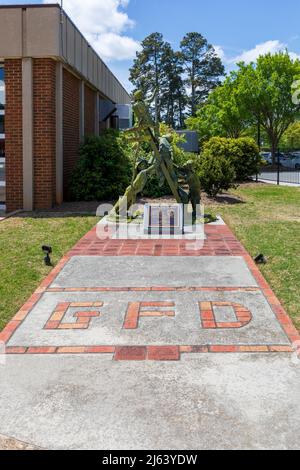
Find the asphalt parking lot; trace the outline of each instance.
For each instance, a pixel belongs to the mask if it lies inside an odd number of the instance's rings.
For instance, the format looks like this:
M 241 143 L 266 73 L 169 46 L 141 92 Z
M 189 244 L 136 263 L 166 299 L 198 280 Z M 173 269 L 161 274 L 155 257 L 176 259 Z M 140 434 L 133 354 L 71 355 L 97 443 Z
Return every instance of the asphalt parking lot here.
M 300 186 L 300 171 L 294 171 L 296 170 L 291 171 L 285 170 L 281 167 L 279 175 L 280 183 L 292 184 L 293 185 Z M 273 171 L 262 171 L 259 176 L 259 179 L 272 182 L 277 183 L 278 174 L 275 170 Z

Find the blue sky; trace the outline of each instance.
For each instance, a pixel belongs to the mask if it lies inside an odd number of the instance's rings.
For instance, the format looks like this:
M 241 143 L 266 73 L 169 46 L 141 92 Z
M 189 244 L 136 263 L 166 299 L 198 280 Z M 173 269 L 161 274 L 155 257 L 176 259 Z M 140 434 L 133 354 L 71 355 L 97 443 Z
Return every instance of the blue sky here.
M 211 43 L 221 45 L 228 48 L 229 52 L 238 53 L 243 50 L 253 48 L 256 44 L 275 39 L 287 43 L 294 37 L 300 33 L 300 2 L 296 0 L 288 0 L 281 2 L 274 0 L 253 0 L 249 1 L 227 0 L 199 0 L 131 0 L 127 9 L 129 16 L 136 20 L 137 24 L 133 32 L 135 37 L 140 38 L 150 33 L 155 29 L 164 33 L 167 39 L 177 45 L 181 37 L 188 31 L 199 31 L 206 36 Z M 297 45 L 300 54 L 300 41 Z
M 198 0 L 64 0 L 64 7 L 88 39 L 124 84 L 128 87 L 128 70 L 141 40 L 147 35 L 155 31 L 162 32 L 166 40 L 176 48 L 185 33 L 191 31 L 199 31 L 216 47 L 228 70 L 232 69 L 236 61 L 242 59 L 249 61 L 255 59 L 261 53 L 278 51 L 287 47 L 294 57 L 300 54 L 300 0 L 287 0 L 283 2 L 267 0 L 253 0 L 249 1 L 225 0 L 204 1 Z M 54 0 L 9 1 L 0 1 L 1 4 L 27 3 L 52 3 Z

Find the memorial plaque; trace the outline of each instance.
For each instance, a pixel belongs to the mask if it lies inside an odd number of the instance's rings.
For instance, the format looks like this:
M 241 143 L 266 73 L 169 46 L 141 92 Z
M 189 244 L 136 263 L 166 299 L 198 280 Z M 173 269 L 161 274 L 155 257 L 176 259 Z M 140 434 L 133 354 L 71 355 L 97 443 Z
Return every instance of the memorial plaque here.
M 144 233 L 151 235 L 176 235 L 184 233 L 184 219 L 183 204 L 146 204 L 144 212 Z

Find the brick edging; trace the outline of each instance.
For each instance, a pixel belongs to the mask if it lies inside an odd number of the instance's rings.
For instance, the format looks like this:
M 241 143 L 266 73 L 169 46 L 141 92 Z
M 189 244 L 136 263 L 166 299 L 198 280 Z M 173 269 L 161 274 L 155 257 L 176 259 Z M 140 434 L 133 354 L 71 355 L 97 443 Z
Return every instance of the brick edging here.
M 294 349 L 290 346 L 284 345 L 212 345 L 190 346 L 174 346 L 166 345 L 164 346 L 52 346 L 18 347 L 16 346 L 6 347 L 6 354 L 13 354 L 22 355 L 29 354 L 42 355 L 65 354 L 71 355 L 82 354 L 109 354 L 113 355 L 113 359 L 117 361 L 179 361 L 182 354 L 225 353 L 293 353 Z

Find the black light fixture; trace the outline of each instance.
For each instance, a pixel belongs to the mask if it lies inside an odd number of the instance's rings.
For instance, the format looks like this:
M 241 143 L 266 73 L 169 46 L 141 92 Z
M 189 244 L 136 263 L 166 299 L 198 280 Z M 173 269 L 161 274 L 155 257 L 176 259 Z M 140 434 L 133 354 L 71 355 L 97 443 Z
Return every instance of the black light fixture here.
M 261 254 L 257 255 L 254 259 L 254 260 L 256 263 L 257 264 L 266 264 L 267 262 L 267 258 L 263 255 L 265 254 Z
M 45 265 L 48 266 L 52 266 L 51 259 L 50 260 L 50 255 L 52 252 L 52 247 L 50 246 L 43 245 L 42 247 L 42 251 L 43 251 L 45 255 L 44 260 Z

